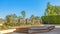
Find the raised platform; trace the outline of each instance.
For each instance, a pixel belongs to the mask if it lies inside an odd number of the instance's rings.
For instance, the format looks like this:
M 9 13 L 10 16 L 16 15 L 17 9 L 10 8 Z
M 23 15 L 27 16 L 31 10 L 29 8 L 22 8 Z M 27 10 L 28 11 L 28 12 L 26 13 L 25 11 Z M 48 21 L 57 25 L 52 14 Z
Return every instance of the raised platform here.
M 55 28 L 54 26 L 30 26 L 30 27 L 18 28 L 17 27 L 15 32 L 25 33 L 29 33 L 28 32 L 33 30 L 33 31 L 37 30 L 35 31 L 45 31 L 43 30 L 48 31 L 49 31 Z

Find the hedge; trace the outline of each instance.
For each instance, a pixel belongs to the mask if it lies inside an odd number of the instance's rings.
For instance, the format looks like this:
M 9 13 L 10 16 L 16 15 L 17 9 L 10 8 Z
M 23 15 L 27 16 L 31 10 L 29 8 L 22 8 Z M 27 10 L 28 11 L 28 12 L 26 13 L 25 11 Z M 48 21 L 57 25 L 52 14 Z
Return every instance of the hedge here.
M 54 15 L 50 16 L 44 16 L 40 17 L 42 18 L 42 22 L 45 24 L 60 24 L 60 15 Z

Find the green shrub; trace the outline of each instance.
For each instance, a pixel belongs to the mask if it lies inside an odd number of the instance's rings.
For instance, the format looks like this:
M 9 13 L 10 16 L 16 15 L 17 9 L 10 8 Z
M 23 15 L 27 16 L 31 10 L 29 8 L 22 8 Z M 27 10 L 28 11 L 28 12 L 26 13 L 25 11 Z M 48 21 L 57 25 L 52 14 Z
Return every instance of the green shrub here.
M 40 17 L 42 18 L 42 22 L 45 24 L 60 24 L 60 15 L 54 15 L 50 16 L 44 16 Z

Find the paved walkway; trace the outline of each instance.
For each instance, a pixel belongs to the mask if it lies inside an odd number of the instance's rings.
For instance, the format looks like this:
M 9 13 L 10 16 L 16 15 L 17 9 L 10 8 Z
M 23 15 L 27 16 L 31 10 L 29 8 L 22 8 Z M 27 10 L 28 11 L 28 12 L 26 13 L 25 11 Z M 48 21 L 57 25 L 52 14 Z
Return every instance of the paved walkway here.
M 42 33 L 34 33 L 37 34 L 60 34 L 60 25 L 54 25 L 56 28 L 51 31 Z M 15 32 L 11 33 L 8 34 L 29 34 L 27 33 L 18 33 Z M 50 26 L 49 24 L 48 26 Z M 45 24 L 45 26 L 46 26 L 46 25 Z
M 56 25 L 50 24 L 51 25 L 47 24 L 42 25 L 45 26 L 55 26 L 55 28 L 60 28 L 60 25 Z
M 60 34 L 60 28 L 56 28 L 53 30 L 48 32 L 40 33 L 34 33 L 37 34 Z M 12 32 L 14 33 L 9 33 L 12 34 L 29 34 L 27 33 L 20 33 Z

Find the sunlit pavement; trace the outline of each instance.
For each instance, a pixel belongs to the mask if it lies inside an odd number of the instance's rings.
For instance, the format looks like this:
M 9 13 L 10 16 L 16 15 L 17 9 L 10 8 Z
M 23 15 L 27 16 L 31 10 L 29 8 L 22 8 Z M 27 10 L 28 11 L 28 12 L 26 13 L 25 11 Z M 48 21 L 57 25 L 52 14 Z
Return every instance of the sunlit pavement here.
M 55 25 L 51 24 L 53 25 L 49 24 L 51 25 L 47 24 L 42 25 L 45 26 L 55 26 L 55 28 L 60 28 L 60 25 Z

